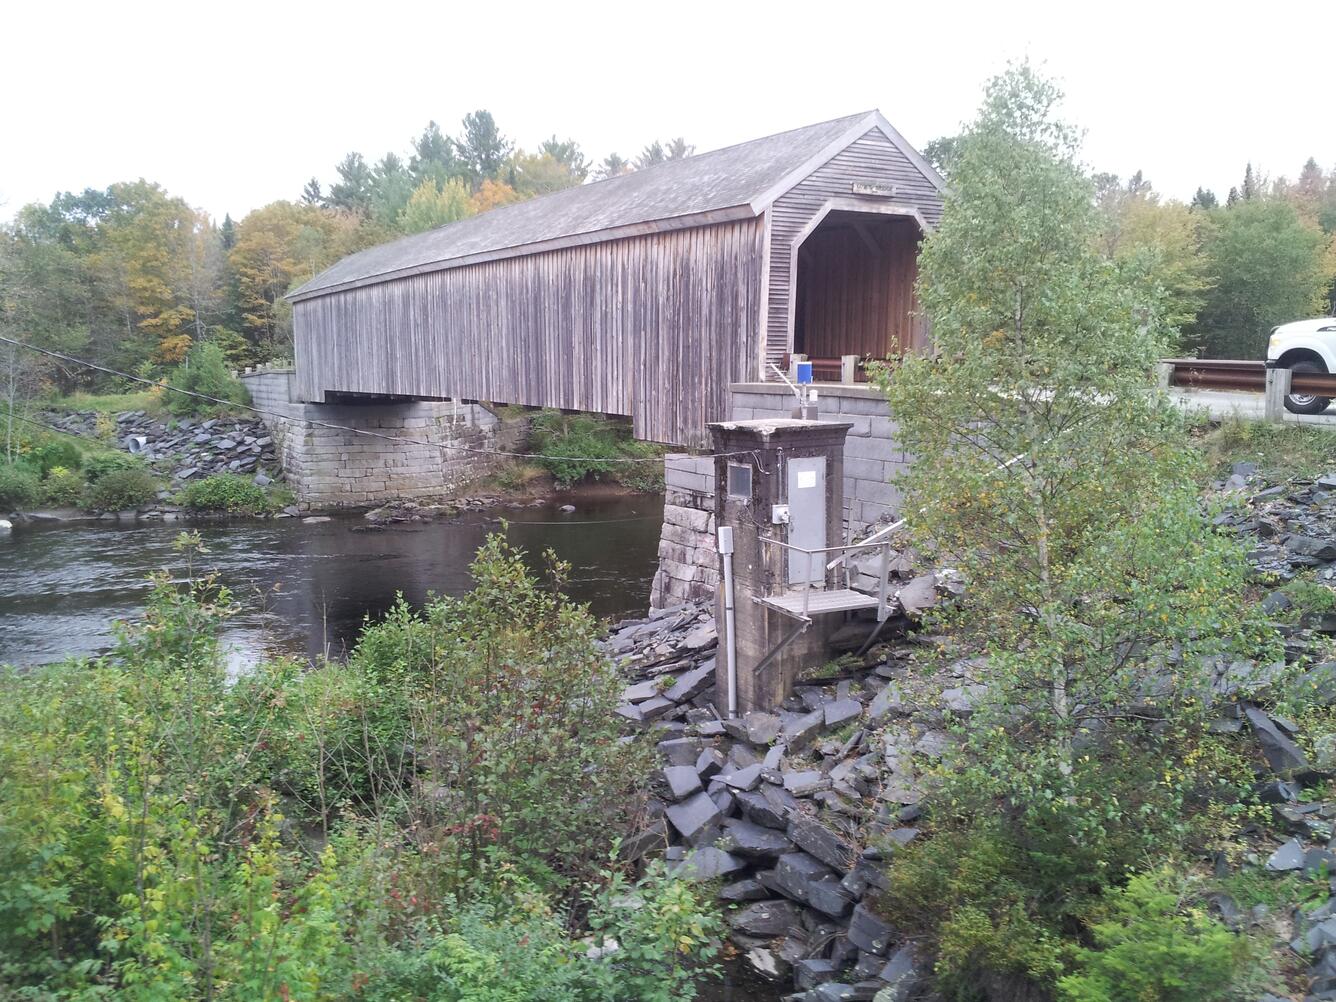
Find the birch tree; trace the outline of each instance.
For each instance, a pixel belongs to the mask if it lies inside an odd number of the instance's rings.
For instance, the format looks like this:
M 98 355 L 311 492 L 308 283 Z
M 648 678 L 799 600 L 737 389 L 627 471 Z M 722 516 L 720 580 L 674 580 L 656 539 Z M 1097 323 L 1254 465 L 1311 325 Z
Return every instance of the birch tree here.
M 903 482 L 910 524 L 918 548 L 964 571 L 968 590 L 949 623 L 961 645 L 986 654 L 987 703 L 971 722 L 982 776 L 1015 804 L 1075 802 L 1078 788 L 1078 744 L 1187 704 L 1199 683 L 1199 656 L 1239 635 L 1233 597 L 1242 584 L 1242 561 L 1235 548 L 1211 533 L 1198 506 L 1195 461 L 1176 410 L 1156 388 L 1153 369 L 1174 335 L 1157 288 L 1099 253 L 1092 184 L 1078 166 L 1075 133 L 1053 117 L 1058 91 L 1023 65 L 992 81 L 978 119 L 958 140 L 942 222 L 923 247 L 919 298 L 932 324 L 935 357 L 911 357 L 884 378 L 903 447 L 917 459 Z

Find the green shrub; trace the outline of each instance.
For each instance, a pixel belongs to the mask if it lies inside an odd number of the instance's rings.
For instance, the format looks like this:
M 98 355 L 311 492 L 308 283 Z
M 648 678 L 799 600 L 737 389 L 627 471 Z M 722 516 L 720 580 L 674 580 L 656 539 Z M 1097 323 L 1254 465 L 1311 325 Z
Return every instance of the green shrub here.
M 84 477 L 78 470 L 56 466 L 51 469 L 40 485 L 43 500 L 48 504 L 66 506 L 78 505 L 86 488 Z
M 553 476 L 557 486 L 564 489 L 586 479 L 611 479 L 637 490 L 662 490 L 662 447 L 634 440 L 630 423 L 582 413 L 564 414 L 554 411 L 542 411 L 531 419 L 530 448 L 537 462 Z M 645 461 L 625 462 L 629 459 Z
M 45 477 L 53 468 L 60 467 L 70 470 L 79 470 L 83 464 L 83 454 L 79 447 L 66 439 L 57 439 L 43 444 L 31 450 L 27 458 L 40 469 L 40 474 Z
M 186 485 L 176 496 L 176 502 L 186 508 L 195 511 L 224 512 L 238 514 L 264 514 L 276 509 L 274 501 L 264 488 L 259 487 L 249 478 L 234 474 L 223 473 L 209 476 Z
M 159 488 L 158 481 L 146 469 L 133 467 L 113 470 L 105 473 L 89 485 L 85 495 L 85 503 L 89 508 L 100 511 L 116 511 L 137 508 L 154 502 Z
M 83 464 L 84 476 L 90 484 L 98 482 L 102 477 L 111 472 L 125 470 L 147 470 L 145 463 L 137 457 L 124 452 L 106 452 L 87 457 Z
M 193 415 L 225 407 L 227 403 L 246 404 L 250 400 L 244 386 L 231 374 L 223 351 L 217 344 L 205 342 L 192 348 L 186 362 L 175 371 L 169 380 L 171 389 L 188 392 L 167 392 L 167 405 L 171 413 L 180 416 Z M 221 405 L 212 401 L 189 395 L 191 393 L 201 394 L 226 402 Z
M 1110 892 L 1101 904 L 1098 918 L 1089 928 L 1095 947 L 1076 950 L 1073 973 L 1058 981 L 1059 997 L 1066 1002 L 1222 1002 L 1237 997 L 1241 975 L 1252 963 L 1250 941 L 1235 934 L 1200 909 L 1187 906 L 1183 900 L 1184 881 L 1165 871 L 1134 876 L 1124 888 Z
M 35 503 L 40 495 L 40 487 L 37 475 L 23 466 L 10 464 L 0 466 L 0 511 L 8 512 Z
M 522 1002 L 691 999 L 693 971 L 716 950 L 720 929 L 707 886 L 677 882 L 658 863 L 638 881 L 599 867 L 615 853 L 616 817 L 632 755 L 605 727 L 620 684 L 593 647 L 588 614 L 535 584 L 516 555 L 492 539 L 474 568 L 478 594 L 438 604 L 420 618 L 401 610 L 356 652 L 361 664 L 329 663 L 310 673 L 296 664 L 262 665 L 231 682 L 216 635 L 233 597 L 206 579 L 180 587 L 159 576 L 141 623 L 127 627 L 107 657 L 0 676 L 0 995 L 33 999 L 310 1000 Z M 341 766 L 355 762 L 361 748 L 361 770 L 387 779 L 353 797 Z M 580 875 L 576 883 L 536 882 L 519 871 L 529 850 L 544 861 L 530 872 Z M 414 767 L 400 782 L 380 754 L 392 741 Z M 412 717 L 381 712 L 387 696 Z M 469 869 L 488 872 L 485 880 L 458 880 Z M 186 534 L 181 547 L 195 551 L 199 537 Z M 589 933 L 607 950 L 590 953 Z

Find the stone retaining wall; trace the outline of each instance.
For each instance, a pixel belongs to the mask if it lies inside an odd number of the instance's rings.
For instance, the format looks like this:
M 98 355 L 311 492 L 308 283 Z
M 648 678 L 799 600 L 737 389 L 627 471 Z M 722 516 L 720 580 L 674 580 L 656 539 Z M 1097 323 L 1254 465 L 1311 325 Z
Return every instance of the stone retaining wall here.
M 419 401 L 359 404 L 310 404 L 294 400 L 292 369 L 247 373 L 241 377 L 276 441 L 281 464 L 303 510 L 371 506 L 397 499 L 422 500 L 449 496 L 503 463 L 505 458 L 444 448 L 449 445 L 477 450 L 522 451 L 528 428 L 527 420 L 505 420 L 482 404 L 450 401 Z
M 665 502 L 663 524 L 659 548 L 659 565 L 653 582 L 650 601 L 651 609 L 665 609 L 688 602 L 713 599 L 718 579 L 718 560 L 715 541 L 713 458 L 670 453 L 665 458 Z

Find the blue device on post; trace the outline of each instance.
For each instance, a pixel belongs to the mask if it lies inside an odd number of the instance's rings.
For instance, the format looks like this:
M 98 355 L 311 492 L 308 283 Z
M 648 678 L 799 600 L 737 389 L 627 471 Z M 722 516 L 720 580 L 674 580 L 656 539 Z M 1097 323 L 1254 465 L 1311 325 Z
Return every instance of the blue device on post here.
M 801 385 L 813 383 L 813 374 L 812 363 L 808 361 L 796 362 L 796 382 Z

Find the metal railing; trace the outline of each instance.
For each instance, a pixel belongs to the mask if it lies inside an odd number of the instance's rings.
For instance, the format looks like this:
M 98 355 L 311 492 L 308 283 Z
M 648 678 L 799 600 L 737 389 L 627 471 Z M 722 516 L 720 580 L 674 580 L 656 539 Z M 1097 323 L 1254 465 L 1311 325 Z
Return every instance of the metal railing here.
M 802 592 L 802 618 L 809 619 L 810 596 L 815 582 L 819 581 L 824 589 L 833 576 L 832 571 L 843 574 L 845 589 L 856 590 L 853 585 L 848 561 L 843 559 L 851 550 L 880 550 L 877 598 L 877 616 L 879 623 L 889 616 L 888 596 L 891 546 L 889 540 L 875 542 L 849 543 L 820 548 L 805 548 L 770 537 L 760 536 L 760 543 L 806 555 L 807 561 L 807 579 L 798 586 L 787 585 L 787 567 L 780 576 L 782 591 L 786 593 L 793 587 L 800 587 Z M 821 565 L 816 559 L 829 553 L 838 553 L 842 556 L 828 565 Z
M 1161 364 L 1167 368 L 1168 385 L 1191 389 L 1222 390 L 1262 393 L 1266 391 L 1268 371 L 1275 372 L 1288 370 L 1269 369 L 1264 362 L 1252 360 L 1192 359 L 1166 359 Z M 1290 372 L 1290 392 L 1336 397 L 1336 374 L 1301 372 Z

